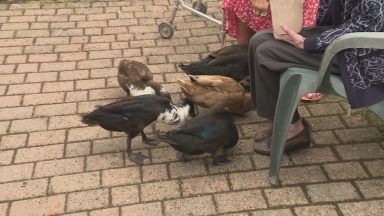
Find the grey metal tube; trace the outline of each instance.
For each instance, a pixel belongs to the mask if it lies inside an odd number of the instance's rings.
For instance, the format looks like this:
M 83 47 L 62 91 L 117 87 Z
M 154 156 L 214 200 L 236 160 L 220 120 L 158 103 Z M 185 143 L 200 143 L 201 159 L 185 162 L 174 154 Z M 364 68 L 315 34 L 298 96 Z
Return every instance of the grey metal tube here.
M 175 0 L 175 3 L 172 10 L 172 14 L 169 22 L 171 24 L 173 24 L 178 8 L 179 4 L 184 4 L 181 2 L 179 2 L 184 0 Z
M 197 15 L 205 18 L 213 22 L 214 22 L 219 25 L 222 25 L 222 22 L 211 17 L 194 9 L 193 8 L 188 6 L 181 2 L 180 5 L 182 7 L 187 10 L 192 12 L 193 13 Z

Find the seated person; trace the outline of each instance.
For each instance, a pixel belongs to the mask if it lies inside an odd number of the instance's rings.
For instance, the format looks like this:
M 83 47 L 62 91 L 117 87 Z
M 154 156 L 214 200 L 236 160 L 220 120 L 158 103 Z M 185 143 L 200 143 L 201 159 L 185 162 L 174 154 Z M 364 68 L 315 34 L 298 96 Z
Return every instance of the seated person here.
M 251 38 L 256 32 L 267 29 L 272 29 L 272 21 L 269 6 L 269 0 L 224 0 L 222 5 L 223 13 L 224 11 L 225 29 L 226 33 L 232 37 L 236 38 L 237 43 L 243 45 L 248 45 Z M 303 27 L 315 27 L 317 11 L 319 0 L 306 0 L 304 4 L 303 19 Z M 321 100 L 322 94 L 318 93 L 310 93 L 302 97 L 302 101 L 316 101 Z
M 355 32 L 384 32 L 384 0 L 320 0 L 317 22 L 317 27 L 305 28 L 298 34 L 291 30 L 286 25 L 281 24 L 282 29 L 286 34 L 280 36 L 269 30 L 256 33 L 251 39 L 249 51 L 250 63 L 252 102 L 259 115 L 273 121 L 279 92 L 279 80 L 280 74 L 290 67 L 303 67 L 318 70 L 324 50 L 332 41 L 343 34 Z M 370 49 L 349 49 L 337 54 L 337 60 L 332 66 L 340 71 L 344 83 L 351 108 L 359 108 L 373 104 L 384 99 L 384 50 Z M 285 151 L 309 147 L 310 143 L 308 125 L 302 120 L 296 110 L 291 124 L 289 128 Z M 256 143 L 255 149 L 258 154 L 270 154 L 270 139 L 265 139 L 265 141 Z M 258 134 L 258 140 L 271 136 L 271 130 Z
M 226 33 L 232 37 L 236 38 L 237 43 L 243 45 L 248 45 L 251 37 L 257 32 L 268 29 L 272 29 L 272 20 L 271 13 L 269 7 L 269 0 L 224 0 L 222 5 L 222 9 L 224 13 L 225 27 Z M 306 0 L 304 4 L 303 19 L 303 27 L 312 27 L 316 25 L 316 21 L 317 11 L 319 0 Z

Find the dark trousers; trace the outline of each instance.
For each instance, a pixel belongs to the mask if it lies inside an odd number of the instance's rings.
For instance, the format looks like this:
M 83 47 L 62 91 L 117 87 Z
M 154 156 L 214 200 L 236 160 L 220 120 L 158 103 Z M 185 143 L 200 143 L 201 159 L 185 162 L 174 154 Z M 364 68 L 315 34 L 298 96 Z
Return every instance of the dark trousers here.
M 292 45 L 282 41 L 275 40 L 271 30 L 265 30 L 257 33 L 251 38 L 249 50 L 250 73 L 251 77 L 251 84 L 252 102 L 257 111 L 260 116 L 273 120 L 279 92 L 279 82 L 280 74 L 290 67 L 299 67 L 318 70 L 323 53 L 309 53 L 297 48 Z M 317 35 L 329 27 L 318 27 L 316 28 L 304 29 L 300 34 L 306 37 L 313 35 Z M 296 122 L 300 118 L 296 109 L 292 122 Z

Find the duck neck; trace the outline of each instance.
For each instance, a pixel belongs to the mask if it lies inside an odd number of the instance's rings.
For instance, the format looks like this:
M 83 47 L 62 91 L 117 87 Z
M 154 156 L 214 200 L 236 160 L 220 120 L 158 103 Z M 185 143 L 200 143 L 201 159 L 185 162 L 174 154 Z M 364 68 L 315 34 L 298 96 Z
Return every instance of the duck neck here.
M 172 104 L 170 109 L 168 109 L 164 112 L 159 115 L 158 118 L 159 121 L 163 121 L 168 124 L 176 124 L 185 121 L 188 116 L 190 108 L 190 105 L 174 105 Z
M 147 95 L 148 94 L 153 95 L 155 94 L 155 90 L 150 86 L 145 86 L 144 89 L 141 89 L 132 84 L 131 85 L 127 85 L 128 89 L 130 90 L 130 94 L 133 96 Z

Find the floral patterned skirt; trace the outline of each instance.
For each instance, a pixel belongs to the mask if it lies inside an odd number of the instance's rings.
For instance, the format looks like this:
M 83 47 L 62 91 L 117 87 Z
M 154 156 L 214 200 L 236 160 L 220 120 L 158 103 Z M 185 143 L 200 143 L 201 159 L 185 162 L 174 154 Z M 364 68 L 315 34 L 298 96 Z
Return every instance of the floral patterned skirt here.
M 226 33 L 233 37 L 237 38 L 239 33 L 239 29 L 237 23 L 238 19 L 247 25 L 251 29 L 256 32 L 266 29 L 272 29 L 272 20 L 270 10 L 267 15 L 263 17 L 256 14 L 251 2 L 253 0 L 224 0 L 222 6 L 224 12 L 225 26 Z M 303 23 L 304 27 L 308 27 L 315 26 L 318 6 L 320 0 L 305 0 L 304 6 Z

